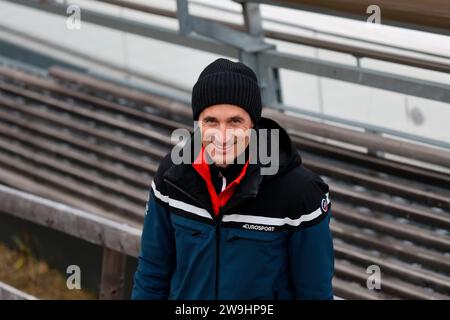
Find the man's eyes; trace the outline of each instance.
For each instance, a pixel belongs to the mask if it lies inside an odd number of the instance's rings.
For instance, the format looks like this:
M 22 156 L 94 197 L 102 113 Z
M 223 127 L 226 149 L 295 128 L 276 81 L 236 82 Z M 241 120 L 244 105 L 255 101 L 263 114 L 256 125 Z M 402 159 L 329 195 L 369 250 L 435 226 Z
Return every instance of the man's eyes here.
M 218 121 L 214 119 L 204 119 L 203 123 L 204 122 L 206 124 L 213 124 L 218 123 Z M 236 124 L 240 124 L 242 123 L 242 119 L 236 118 L 237 119 L 233 119 L 229 120 L 229 123 Z

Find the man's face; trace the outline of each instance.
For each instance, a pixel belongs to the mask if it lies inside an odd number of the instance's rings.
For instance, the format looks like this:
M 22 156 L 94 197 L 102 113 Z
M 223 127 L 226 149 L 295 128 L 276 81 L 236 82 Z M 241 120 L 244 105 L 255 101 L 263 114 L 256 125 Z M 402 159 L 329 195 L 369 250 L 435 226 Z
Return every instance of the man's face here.
M 224 167 L 232 163 L 237 156 L 245 150 L 249 142 L 250 130 L 254 125 L 248 113 L 242 108 L 234 105 L 226 104 L 219 104 L 208 107 L 201 112 L 199 116 L 199 124 L 201 131 L 202 143 L 209 155 L 216 165 Z

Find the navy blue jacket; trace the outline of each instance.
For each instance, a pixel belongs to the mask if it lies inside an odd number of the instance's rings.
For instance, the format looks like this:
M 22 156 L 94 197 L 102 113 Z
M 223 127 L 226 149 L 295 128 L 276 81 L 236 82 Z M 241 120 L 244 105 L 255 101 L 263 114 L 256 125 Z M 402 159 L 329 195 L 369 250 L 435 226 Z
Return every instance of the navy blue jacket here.
M 261 176 L 261 164 L 250 164 L 242 181 L 231 198 L 221 210 L 218 217 L 214 215 L 205 183 L 190 164 L 173 164 L 168 154 L 162 161 L 152 183 L 146 210 L 138 268 L 135 275 L 132 299 L 333 299 L 332 281 L 334 270 L 334 258 L 332 238 L 329 226 L 331 211 L 328 186 L 318 175 L 303 167 L 299 155 L 286 132 L 274 121 L 262 118 L 259 127 L 280 130 L 280 165 L 277 175 Z

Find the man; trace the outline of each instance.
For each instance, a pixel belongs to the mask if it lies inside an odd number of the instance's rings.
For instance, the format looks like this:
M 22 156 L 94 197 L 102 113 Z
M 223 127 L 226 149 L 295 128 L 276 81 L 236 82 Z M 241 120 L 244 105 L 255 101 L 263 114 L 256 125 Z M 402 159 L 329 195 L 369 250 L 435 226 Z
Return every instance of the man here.
M 192 141 L 183 147 L 183 152 L 192 152 L 191 163 L 174 164 L 172 152 L 162 160 L 151 186 L 142 236 L 142 246 L 132 294 L 133 299 L 333 299 L 332 280 L 334 269 L 334 255 L 329 223 L 331 213 L 327 185 L 315 174 L 302 166 L 300 156 L 286 132 L 274 121 L 261 117 L 261 98 L 256 76 L 253 71 L 242 63 L 219 59 L 204 68 L 193 88 L 192 99 L 193 119 L 199 123 L 199 129 L 192 137 Z M 276 173 L 262 174 L 269 164 L 263 162 L 260 153 L 250 148 L 254 130 L 259 146 L 264 145 L 277 156 Z M 196 151 L 193 143 L 197 133 L 201 137 L 201 148 Z M 275 135 L 276 141 L 262 134 L 263 130 Z

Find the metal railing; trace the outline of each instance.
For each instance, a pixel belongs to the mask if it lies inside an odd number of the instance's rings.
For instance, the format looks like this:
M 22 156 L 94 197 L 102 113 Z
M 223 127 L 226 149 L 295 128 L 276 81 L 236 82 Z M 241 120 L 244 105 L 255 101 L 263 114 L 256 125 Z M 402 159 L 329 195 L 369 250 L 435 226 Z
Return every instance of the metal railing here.
M 425 1 L 419 0 L 392 0 L 390 1 L 377 1 L 383 5 L 383 20 L 385 24 L 412 29 L 450 35 L 450 7 L 447 0 L 429 0 Z M 367 7 L 375 3 L 370 0 L 354 0 L 340 1 L 332 0 L 322 1 L 300 0 L 237 0 L 240 2 L 255 2 L 304 10 L 313 12 L 324 13 L 363 21 L 367 18 L 366 13 Z

